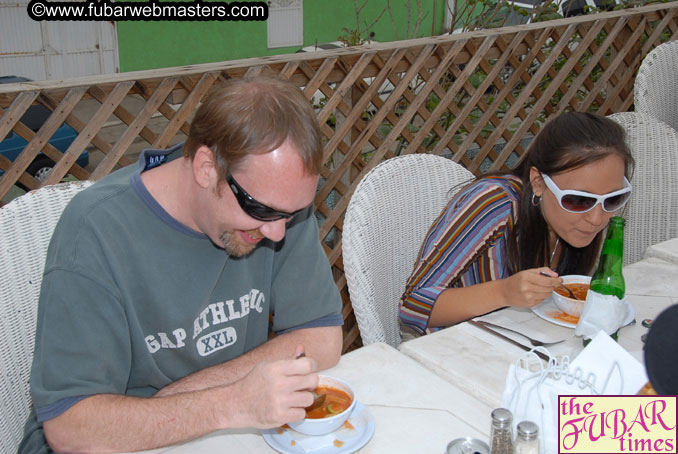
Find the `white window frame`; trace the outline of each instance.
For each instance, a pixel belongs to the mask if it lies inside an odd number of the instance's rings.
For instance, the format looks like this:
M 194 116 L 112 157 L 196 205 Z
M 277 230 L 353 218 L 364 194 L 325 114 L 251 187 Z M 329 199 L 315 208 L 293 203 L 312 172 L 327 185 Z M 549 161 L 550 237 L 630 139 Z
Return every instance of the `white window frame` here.
M 267 20 L 267 47 L 271 49 L 278 48 L 296 46 L 303 46 L 303 0 L 269 0 L 269 16 Z

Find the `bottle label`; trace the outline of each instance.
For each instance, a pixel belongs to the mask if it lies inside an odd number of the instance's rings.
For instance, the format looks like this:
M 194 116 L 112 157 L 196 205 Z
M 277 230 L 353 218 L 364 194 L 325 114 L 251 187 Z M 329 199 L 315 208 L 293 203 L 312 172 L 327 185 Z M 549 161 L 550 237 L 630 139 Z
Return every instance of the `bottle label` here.
M 625 298 L 621 300 L 616 296 L 612 295 L 604 295 L 590 289 L 575 330 L 575 335 L 587 338 L 593 338 L 600 330 L 604 331 L 609 335 L 615 333 L 629 316 L 630 306 Z

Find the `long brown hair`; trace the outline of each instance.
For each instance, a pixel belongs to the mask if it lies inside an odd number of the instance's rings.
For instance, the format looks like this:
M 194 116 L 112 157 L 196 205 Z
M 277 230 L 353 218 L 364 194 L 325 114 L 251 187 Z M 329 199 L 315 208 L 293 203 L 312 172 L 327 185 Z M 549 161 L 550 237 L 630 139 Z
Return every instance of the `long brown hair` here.
M 546 175 L 552 175 L 571 170 L 602 159 L 611 155 L 619 156 L 625 162 L 625 173 L 628 179 L 635 162 L 625 141 L 625 131 L 619 124 L 608 118 L 590 113 L 576 112 L 568 112 L 560 115 L 547 123 L 532 142 L 525 156 L 512 172 L 523 181 L 523 189 L 519 207 L 518 218 L 509 240 L 509 262 L 518 266 L 512 272 L 543 266 L 550 258 L 548 227 L 539 206 L 534 206 L 531 202 L 533 194 L 530 182 L 530 170 L 533 166 Z M 604 233 L 600 232 L 588 247 L 576 248 L 561 240 L 563 248 L 556 270 L 560 275 L 569 274 L 589 274 L 596 262 Z

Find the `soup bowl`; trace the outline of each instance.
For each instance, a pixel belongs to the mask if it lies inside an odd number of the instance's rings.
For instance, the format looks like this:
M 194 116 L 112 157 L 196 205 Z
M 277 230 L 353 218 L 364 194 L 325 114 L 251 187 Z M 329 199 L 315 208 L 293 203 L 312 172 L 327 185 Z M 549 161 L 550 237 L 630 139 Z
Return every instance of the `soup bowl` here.
M 558 309 L 567 314 L 575 317 L 579 317 L 583 308 L 586 299 L 585 295 L 576 295 L 584 297 L 580 300 L 578 300 L 565 296 L 566 290 L 559 288 L 555 288 L 552 293 L 552 299 L 558 308 Z M 562 277 L 564 285 L 568 286 L 568 284 L 586 284 L 587 291 L 591 280 L 591 276 L 579 275 L 567 275 Z M 573 290 L 577 290 L 571 287 L 569 287 Z
M 341 391 L 350 397 L 350 404 L 343 410 L 344 406 L 333 400 L 332 394 L 328 394 L 322 404 L 315 410 L 323 410 L 328 416 L 319 418 L 317 417 L 309 417 L 309 409 L 307 409 L 307 417 L 300 421 L 292 422 L 288 424 L 291 428 L 303 434 L 310 435 L 322 435 L 327 434 L 336 430 L 342 426 L 350 416 L 356 404 L 355 394 L 350 385 L 341 379 L 334 377 L 320 374 L 318 387 L 315 389 L 315 393 L 322 394 L 329 388 Z

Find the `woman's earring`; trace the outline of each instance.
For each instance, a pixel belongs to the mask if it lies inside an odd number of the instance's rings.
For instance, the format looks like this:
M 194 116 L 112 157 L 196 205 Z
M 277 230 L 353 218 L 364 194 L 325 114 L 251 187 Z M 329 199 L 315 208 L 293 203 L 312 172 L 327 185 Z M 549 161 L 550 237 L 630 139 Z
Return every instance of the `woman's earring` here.
M 533 193 L 531 198 L 531 202 L 532 206 L 536 207 L 540 205 L 542 198 L 541 196 L 538 196 L 534 193 Z

